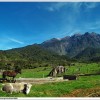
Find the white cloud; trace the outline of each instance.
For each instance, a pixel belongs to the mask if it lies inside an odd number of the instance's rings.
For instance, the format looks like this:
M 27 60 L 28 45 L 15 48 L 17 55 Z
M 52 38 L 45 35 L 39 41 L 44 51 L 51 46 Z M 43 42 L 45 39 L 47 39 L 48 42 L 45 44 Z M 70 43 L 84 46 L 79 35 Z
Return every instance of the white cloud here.
M 58 10 L 63 7 L 68 5 L 68 3 L 64 2 L 60 2 L 62 3 L 56 3 L 54 6 L 55 9 Z
M 76 12 L 78 12 L 80 8 L 83 4 L 82 2 L 59 2 L 55 3 L 50 4 L 52 5 L 45 6 L 45 10 L 50 11 L 59 11 L 61 8 L 66 7 L 67 9 L 71 8 Z M 88 4 L 85 5 L 88 6 Z
M 8 38 L 9 40 L 15 42 L 15 43 L 24 44 L 24 42 L 18 40 L 13 38 Z
M 84 3 L 85 7 L 86 7 L 90 9 L 94 8 L 98 6 L 98 3 L 96 2 L 86 2 Z
M 92 9 L 98 6 L 98 3 L 96 2 L 59 2 L 57 3 L 53 3 L 47 6 L 45 6 L 45 10 L 52 12 L 59 11 L 59 10 L 64 9 L 63 14 L 62 12 L 60 16 L 61 18 L 61 22 L 60 24 L 62 25 L 57 33 L 60 33 L 56 35 L 54 33 L 54 36 L 62 37 L 65 36 L 70 35 L 70 36 L 76 33 L 84 32 L 84 29 L 89 30 L 89 29 L 91 30 L 100 28 L 100 26 L 99 28 L 100 24 L 96 22 L 94 25 L 94 22 L 89 24 L 88 26 L 87 22 L 83 22 L 83 24 L 77 25 L 79 19 L 81 15 L 81 13 L 86 11 L 87 14 L 87 11 L 92 11 Z M 62 31 L 62 32 L 60 31 L 61 29 Z
M 61 9 L 63 7 L 68 5 L 68 3 L 66 2 L 56 2 L 58 3 L 53 3 L 50 5 L 45 7 L 46 10 L 51 11 L 57 11 Z
M 85 7 L 85 9 L 90 9 L 94 8 L 98 6 L 98 3 L 96 2 L 59 2 L 55 3 L 51 3 L 51 5 L 45 6 L 45 10 L 53 12 L 51 11 L 59 11 L 61 8 L 67 6 L 65 7 L 72 8 L 75 12 L 79 12 L 80 11 L 80 7 L 84 5 Z

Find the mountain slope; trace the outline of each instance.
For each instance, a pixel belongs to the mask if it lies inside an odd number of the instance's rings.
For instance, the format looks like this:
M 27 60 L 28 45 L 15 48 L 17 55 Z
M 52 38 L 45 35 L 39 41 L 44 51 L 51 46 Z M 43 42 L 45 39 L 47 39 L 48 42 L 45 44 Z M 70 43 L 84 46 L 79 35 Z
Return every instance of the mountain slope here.
M 92 33 L 94 32 L 90 33 L 86 32 L 85 34 L 76 34 L 70 37 L 66 37 L 61 39 L 55 39 L 51 40 L 53 39 L 43 42 L 41 45 L 41 46 L 47 49 L 55 52 L 59 54 L 60 55 L 67 55 L 71 58 L 74 57 L 82 51 L 89 47 L 96 48 L 100 48 L 100 34 Z
M 27 46 L 22 48 L 12 49 L 5 52 L 9 55 L 13 53 L 16 55 L 19 55 L 19 58 L 30 59 L 40 61 L 38 60 L 42 60 L 45 61 L 43 60 L 57 59 L 57 56 L 59 60 L 59 56 L 51 51 L 47 50 L 43 48 L 38 45 L 29 45 L 31 46 Z
M 44 63 L 47 64 L 58 64 L 63 63 L 65 62 L 66 64 L 67 57 L 61 56 L 51 51 L 47 50 L 36 44 L 32 45 L 30 45 L 25 47 L 12 49 L 11 50 L 1 51 L 0 53 L 1 57 L 0 55 L 0 60 L 4 61 L 5 62 L 13 62 L 13 63 L 17 62 L 22 64 L 23 63 L 27 63 L 29 66 L 30 61 L 33 65 L 36 63 L 38 64 L 38 66 Z
M 96 61 L 99 59 L 100 55 L 100 48 L 86 48 L 86 49 L 79 53 L 75 58 L 81 60 L 88 60 L 93 61 L 93 59 L 96 59 Z M 98 59 L 97 60 L 97 58 L 98 58 Z

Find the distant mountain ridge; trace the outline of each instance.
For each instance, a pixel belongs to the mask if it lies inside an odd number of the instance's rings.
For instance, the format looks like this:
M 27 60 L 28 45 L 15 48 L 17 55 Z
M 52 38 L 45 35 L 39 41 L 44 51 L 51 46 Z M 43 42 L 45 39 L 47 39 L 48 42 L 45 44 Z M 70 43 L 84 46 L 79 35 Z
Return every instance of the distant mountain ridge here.
M 45 41 L 40 45 L 45 48 L 53 51 L 59 54 L 60 55 L 67 55 L 71 58 L 76 56 L 81 52 L 87 48 L 91 47 L 92 48 L 100 48 L 100 34 L 98 34 L 93 32 L 91 33 L 87 32 L 84 34 L 74 34 L 73 36 L 69 36 L 59 39 L 54 38 L 50 40 L 46 41 Z
M 8 62 L 13 60 L 15 61 L 20 60 L 22 63 L 22 59 L 24 61 L 28 61 L 44 63 L 50 62 L 53 63 L 65 62 L 66 64 L 66 61 L 71 60 L 68 58 L 72 58 L 80 60 L 84 60 L 99 61 L 100 57 L 100 34 L 97 34 L 93 32 L 91 33 L 86 32 L 85 34 L 75 34 L 71 36 L 67 36 L 63 38 L 55 38 L 42 42 L 44 43 L 39 44 L 35 44 L 26 46 L 21 48 L 17 48 L 8 50 L 0 51 L 0 60 L 7 61 L 9 61 Z

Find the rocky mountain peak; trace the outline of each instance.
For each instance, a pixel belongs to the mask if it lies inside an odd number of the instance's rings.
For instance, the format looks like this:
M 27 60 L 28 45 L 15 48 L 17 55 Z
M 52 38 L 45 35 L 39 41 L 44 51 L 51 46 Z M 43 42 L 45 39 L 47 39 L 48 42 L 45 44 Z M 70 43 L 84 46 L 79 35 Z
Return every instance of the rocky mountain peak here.
M 97 34 L 94 32 L 91 33 L 87 32 L 85 34 L 81 34 L 79 33 L 75 34 L 72 36 L 67 36 L 63 38 L 60 39 L 60 40 L 56 38 L 54 38 L 48 41 L 43 43 L 42 45 L 43 47 L 56 52 L 57 53 L 61 55 L 62 54 L 67 55 L 71 57 L 73 57 L 77 55 L 79 53 L 86 48 L 91 47 L 96 48 L 100 48 L 100 34 Z
M 79 33 L 77 33 L 72 36 L 74 37 L 81 36 L 83 34 Z

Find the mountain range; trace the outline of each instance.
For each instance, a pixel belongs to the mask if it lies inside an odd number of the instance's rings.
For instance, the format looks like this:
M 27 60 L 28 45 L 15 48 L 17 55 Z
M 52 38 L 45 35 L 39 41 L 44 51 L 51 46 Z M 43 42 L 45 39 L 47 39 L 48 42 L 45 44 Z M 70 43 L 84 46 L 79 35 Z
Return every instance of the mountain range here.
M 85 61 L 100 61 L 100 34 L 98 34 L 93 32 L 91 33 L 87 32 L 84 34 L 75 34 L 71 36 L 67 36 L 63 38 L 55 38 L 42 42 L 44 43 L 38 44 L 34 44 L 19 48 L 16 48 L 8 50 L 0 51 L 0 63 L 2 65 L 1 63 L 4 62 L 4 63 L 9 62 L 19 63 L 23 66 L 32 66 L 36 67 L 37 66 L 41 66 L 41 64 L 53 64 L 51 63 L 60 64 L 65 64 L 72 59 L 80 60 Z
M 85 34 L 75 34 L 72 36 L 68 36 L 60 39 L 54 38 L 50 40 L 46 41 L 45 41 L 40 45 L 45 48 L 53 51 L 59 54 L 60 55 L 66 55 L 70 57 L 71 58 L 75 57 L 76 56 L 80 53 L 84 51 L 85 49 L 89 48 L 93 49 L 91 48 L 100 48 L 100 34 L 97 34 L 93 32 L 91 33 L 86 32 Z

